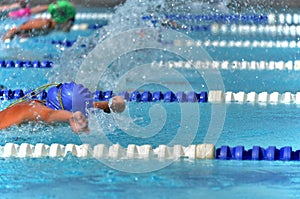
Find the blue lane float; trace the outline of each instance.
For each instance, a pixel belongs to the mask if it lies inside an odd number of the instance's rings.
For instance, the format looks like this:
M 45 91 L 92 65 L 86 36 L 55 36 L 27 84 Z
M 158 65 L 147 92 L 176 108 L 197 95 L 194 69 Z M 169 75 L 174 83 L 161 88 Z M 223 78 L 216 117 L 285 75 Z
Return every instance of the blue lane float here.
M 142 91 L 144 92 L 135 91 L 131 92 L 123 91 L 118 94 L 116 94 L 111 91 L 95 91 L 93 96 L 95 101 L 102 101 L 100 100 L 108 101 L 111 97 L 115 95 L 119 95 L 121 96 L 126 100 L 132 102 L 156 102 L 160 101 L 169 102 L 177 102 L 181 103 L 186 102 L 199 102 L 204 103 L 208 102 L 207 92 L 204 91 L 199 93 L 193 92 L 189 92 L 188 94 L 184 93 L 186 92 L 180 91 L 175 94 L 173 91 L 168 91 L 164 93 L 160 91 L 157 91 L 152 93 L 149 91 Z M 109 92 L 108 94 L 106 93 Z
M 199 98 L 198 102 L 202 102 L 203 103 L 208 102 L 208 93 L 204 91 L 202 92 L 200 92 L 199 97 Z
M 216 150 L 216 159 L 225 160 L 256 160 L 277 161 L 277 160 L 284 161 L 299 161 L 300 159 L 300 150 L 293 151 L 291 146 L 286 146 L 279 149 L 274 146 L 270 146 L 266 148 L 263 148 L 259 146 L 253 146 L 253 148 L 245 151 L 244 146 L 228 147 L 230 146 L 223 146 L 217 149 Z
M 93 94 L 93 97 L 94 101 L 102 101 L 103 96 L 102 98 L 103 94 L 102 91 L 97 90 L 97 92 L 96 90 Z
M 101 28 L 106 25 L 108 24 L 89 24 L 88 29 L 92 30 L 96 30 Z
M 152 96 L 152 101 L 155 102 L 160 101 L 164 99 L 164 96 L 162 92 L 161 91 L 157 91 L 153 93 Z
M 173 101 L 177 100 L 176 95 L 171 91 L 169 91 L 165 93 L 164 96 L 164 102 L 175 102 Z
M 22 67 L 29 68 L 52 68 L 54 64 L 52 61 L 46 60 L 42 61 L 36 60 L 33 61 L 29 60 L 15 60 L 17 61 L 9 60 L 0 60 L 0 68 L 24 68 Z
M 129 100 L 132 102 L 140 102 L 141 98 L 141 94 L 137 91 L 133 91 L 135 92 L 131 92 Z
M 169 102 L 181 102 L 179 103 L 186 102 L 199 102 L 204 103 L 208 102 L 208 95 L 206 91 L 204 91 L 199 93 L 193 92 L 189 92 L 188 94 L 184 93 L 186 92 L 180 91 L 175 94 L 174 92 L 170 91 L 164 92 L 164 93 L 160 91 L 156 91 L 152 93 L 149 91 L 144 91 L 140 93 L 139 91 L 127 92 L 128 91 L 123 91 L 118 94 L 111 93 L 111 97 L 115 95 L 119 95 L 121 96 L 128 101 L 135 102 L 156 102 L 160 101 Z M 101 96 L 100 91 L 96 91 L 95 93 L 94 91 L 94 99 L 97 100 L 105 100 L 101 98 Z M 191 95 L 195 96 L 192 99 Z
M 10 89 L 6 89 L 4 90 L 0 90 L 0 100 L 16 100 L 21 98 L 25 96 L 29 99 L 46 100 L 47 96 L 47 92 L 45 91 L 41 91 L 41 92 L 36 94 L 30 90 L 25 91 L 25 92 L 21 89 L 12 90 Z
M 7 90 L 1 90 L 0 93 L 0 99 L 3 100 L 9 100 L 13 99 L 13 95 L 14 97 L 13 92 L 13 91 L 9 89 Z
M 186 102 L 187 101 L 187 97 L 185 93 L 186 92 L 181 91 L 176 93 L 176 98 L 178 102 Z
M 51 40 L 51 44 L 56 45 L 58 45 L 66 47 L 72 47 L 73 45 L 76 41 L 77 40 Z
M 24 94 L 23 90 L 19 89 L 15 90 L 13 92 L 13 99 L 18 99 L 24 96 Z
M 113 97 L 113 91 L 110 90 L 108 91 L 103 92 L 102 99 L 104 101 L 109 101 L 109 99 Z
M 144 102 L 148 102 L 152 100 L 152 93 L 148 91 L 144 91 L 141 95 L 141 101 Z
M 251 154 L 251 160 L 263 160 L 264 156 L 264 152 L 262 148 L 258 146 L 253 146 L 253 148 L 249 150 L 249 154 Z
M 188 93 L 186 100 L 189 102 L 198 102 L 199 96 L 196 92 L 192 91 Z
M 173 91 L 168 91 L 164 93 L 160 91 L 152 92 L 148 91 L 144 91 L 140 93 L 139 91 L 135 91 L 131 92 L 123 91 L 119 93 L 115 93 L 111 90 L 106 91 L 96 90 L 93 94 L 93 101 L 109 101 L 109 99 L 116 95 L 120 95 L 126 100 L 132 102 L 159 102 L 159 101 L 172 103 L 173 102 L 183 103 L 188 102 L 204 103 L 208 102 L 207 94 L 208 93 L 204 91 L 199 93 L 193 92 L 186 93 L 182 91 L 177 92 L 176 95 Z M 10 90 L 12 89 L 7 89 L 3 90 L 0 90 L 0 100 L 15 100 L 20 98 L 26 95 L 29 99 L 38 99 L 42 100 L 46 99 L 47 92 L 44 90 L 37 94 L 33 93 L 32 94 L 32 90 L 23 91 L 22 89 Z

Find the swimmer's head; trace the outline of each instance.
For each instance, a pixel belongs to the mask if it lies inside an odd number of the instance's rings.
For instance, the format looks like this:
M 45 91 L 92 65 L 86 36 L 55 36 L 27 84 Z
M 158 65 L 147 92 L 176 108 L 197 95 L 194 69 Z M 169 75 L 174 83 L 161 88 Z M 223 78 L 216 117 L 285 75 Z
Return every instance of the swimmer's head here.
M 47 97 L 46 106 L 52 109 L 57 110 L 65 110 L 74 112 L 79 111 L 81 111 L 86 117 L 87 115 L 86 109 L 94 107 L 93 106 L 93 102 L 92 93 L 86 88 L 81 84 L 77 84 L 73 82 L 68 83 L 60 84 L 57 86 L 55 86 L 49 89 Z
M 27 7 L 29 2 L 27 1 L 29 0 L 18 0 L 18 2 L 21 8 L 26 8 Z
M 76 13 L 76 10 L 73 4 L 67 0 L 59 0 L 55 3 L 53 3 L 48 6 L 48 10 L 53 20 L 58 23 L 65 23 L 69 21 L 74 22 Z

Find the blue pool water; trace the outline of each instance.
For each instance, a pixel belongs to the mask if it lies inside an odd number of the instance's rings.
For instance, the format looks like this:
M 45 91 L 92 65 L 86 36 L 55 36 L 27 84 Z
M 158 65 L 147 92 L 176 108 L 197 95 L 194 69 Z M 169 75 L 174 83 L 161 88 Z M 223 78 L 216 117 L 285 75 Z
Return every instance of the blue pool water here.
M 65 158 L 44 158 L 38 159 L 2 158 L 0 173 L 0 198 L 100 198 L 104 197 L 113 198 L 192 198 L 196 197 L 217 198 L 298 198 L 300 184 L 299 162 L 267 161 L 247 161 L 195 160 L 182 159 L 173 162 L 167 167 L 147 173 L 128 173 L 113 169 L 113 165 L 124 165 L 134 167 L 157 164 L 165 160 L 109 160 L 109 164 L 95 159 L 81 159 L 68 154 Z M 15 126 L 1 131 L 0 140 L 0 146 L 12 142 L 17 144 L 26 143 L 34 144 L 43 143 L 50 145 L 56 143 L 65 145 L 69 143 L 80 145 L 85 140 L 101 143 L 103 137 L 108 139 L 111 143 L 118 143 L 124 147 L 133 143 L 138 145 L 151 144 L 154 148 L 161 144 L 185 144 L 191 140 L 193 144 L 203 143 L 209 127 L 212 105 L 208 103 L 196 105 L 191 103 L 139 103 L 129 102 L 128 107 L 129 117 L 122 115 L 119 122 L 112 117 L 99 111 L 101 130 L 92 128 L 91 134 L 87 136 L 78 136 L 71 131 L 68 125 L 58 124 L 53 126 L 42 124 L 25 124 L 20 127 Z M 55 67 L 50 69 L 16 68 L 0 68 L 0 83 L 11 89 L 32 89 L 50 82 L 64 72 L 74 73 L 72 65 L 76 66 L 83 59 L 82 52 L 88 52 L 89 45 L 97 44 L 99 36 L 94 35 L 95 30 L 84 31 L 74 31 L 68 34 L 54 33 L 46 36 L 28 40 L 24 43 L 17 39 L 8 44 L 0 42 L 1 50 L 0 58 L 7 60 L 51 60 L 55 62 Z M 255 144 L 263 147 L 274 146 L 279 148 L 285 146 L 292 146 L 294 150 L 299 149 L 300 109 L 297 105 L 279 105 L 245 104 L 232 103 L 225 104 L 226 114 L 222 130 L 218 138 L 204 141 L 208 143 L 215 143 L 217 148 L 226 145 L 232 146 L 243 145 L 248 150 Z M 284 70 L 263 71 L 253 70 L 220 70 L 226 91 L 261 92 L 265 91 L 269 93 L 276 91 L 282 93 L 288 91 L 295 93 L 299 90 L 299 80 L 300 72 Z M 299 58 L 299 48 L 219 48 L 207 47 L 206 50 L 213 60 L 262 61 L 284 61 L 295 60 Z M 135 136 L 131 128 L 137 125 L 142 129 L 149 124 L 152 129 L 156 127 L 151 118 L 151 109 L 158 106 L 164 107 L 166 121 L 162 128 L 149 138 Z M 171 87 L 177 92 L 187 88 L 182 82 L 177 83 L 174 77 L 165 77 L 154 82 L 146 87 L 153 92 L 159 89 Z M 194 70 L 178 69 L 195 91 L 207 91 L 204 81 Z M 79 48 L 74 47 L 69 49 L 50 44 L 52 40 L 78 40 L 86 45 Z M 232 40 L 230 36 L 219 38 L 206 33 L 193 33 L 192 39 L 223 39 Z M 124 16 L 130 12 L 130 3 L 115 12 Z M 111 22 L 100 21 L 104 24 L 108 23 L 110 28 L 123 17 L 116 16 Z M 172 142 L 178 133 L 178 128 L 185 135 L 182 139 Z M 86 22 L 91 24 L 100 22 L 90 19 L 75 22 L 79 23 Z M 153 112 L 154 117 L 160 120 L 164 115 L 159 112 Z M 116 29 L 121 31 L 127 25 L 126 20 Z M 149 59 L 146 55 L 142 53 L 133 58 Z M 10 102 L 2 100 L 1 109 L 5 108 Z M 182 118 L 183 109 L 192 113 Z M 200 111 L 199 120 L 195 116 L 195 109 Z M 127 64 L 124 58 L 121 64 L 126 70 Z M 128 16 L 132 21 L 137 20 L 133 14 Z M 133 81 L 128 89 L 136 88 Z M 90 10 L 90 12 L 99 12 L 99 10 Z M 263 37 L 260 39 L 277 39 Z M 235 36 L 240 40 L 244 37 Z M 199 126 L 194 132 L 195 125 Z M 110 80 L 119 78 L 114 76 Z M 142 134 L 146 132 L 136 132 Z

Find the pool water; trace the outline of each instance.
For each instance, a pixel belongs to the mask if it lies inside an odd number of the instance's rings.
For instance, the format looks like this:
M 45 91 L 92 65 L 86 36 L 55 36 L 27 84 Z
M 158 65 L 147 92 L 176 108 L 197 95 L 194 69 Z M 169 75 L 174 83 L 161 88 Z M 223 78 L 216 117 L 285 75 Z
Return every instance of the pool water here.
M 63 158 L 1 158 L 0 185 L 1 198 L 89 198 L 191 198 L 195 197 L 218 198 L 297 198 L 300 180 L 299 165 L 297 161 L 286 162 L 282 161 L 244 161 L 198 160 L 180 159 L 161 169 L 146 173 L 129 173 L 114 169 L 113 165 L 123 165 L 135 167 L 158 164 L 168 160 L 108 160 L 109 164 L 101 160 L 77 158 L 69 154 Z M 124 147 L 133 143 L 138 145 L 149 144 L 155 148 L 162 144 L 170 145 L 192 143 L 213 143 L 218 147 L 225 145 L 233 146 L 242 145 L 249 149 L 256 144 L 262 147 L 275 146 L 279 148 L 285 146 L 292 146 L 294 151 L 299 149 L 300 110 L 298 106 L 293 104 L 282 105 L 229 103 L 224 105 L 227 110 L 223 128 L 217 139 L 205 140 L 211 117 L 212 104 L 176 103 L 139 103 L 129 102 L 128 107 L 129 117 L 121 115 L 118 122 L 113 116 L 98 112 L 102 129 L 91 128 L 91 135 L 76 136 L 66 124 L 49 125 L 29 123 L 18 127 L 14 126 L 1 131 L 0 146 L 12 142 L 17 144 L 26 143 L 34 144 L 43 143 L 50 145 L 56 143 L 65 145 L 69 143 L 80 145 L 85 140 L 101 143 L 101 138 L 106 138 L 112 143 L 118 143 Z M 82 58 L 81 53 L 89 52 L 89 45 L 97 44 L 100 34 L 109 30 L 108 28 L 97 34 L 95 30 L 75 31 L 68 34 L 62 33 L 55 33 L 21 42 L 18 38 L 9 43 L 0 42 L 0 46 L 3 50 L 0 59 L 10 60 L 51 60 L 55 62 L 55 67 L 50 69 L 21 68 L 0 68 L 0 83 L 11 89 L 32 89 L 51 82 L 59 72 L 72 71 L 72 63 L 75 68 Z M 247 93 L 253 91 L 258 93 L 265 91 L 269 93 L 276 91 L 280 93 L 288 91 L 295 93 L 299 91 L 299 71 L 277 70 L 220 70 L 225 90 L 236 92 L 243 91 Z M 213 60 L 246 61 L 282 61 L 297 60 L 300 51 L 296 48 L 225 48 L 207 47 L 206 50 Z M 178 69 L 195 91 L 207 91 L 204 80 L 192 69 Z M 185 85 L 176 82 L 174 78 L 158 80 L 146 88 L 153 92 L 171 86 L 177 91 L 187 91 Z M 221 38 L 205 33 L 192 33 L 191 37 L 196 40 L 215 39 L 231 40 L 233 37 L 225 36 Z M 69 48 L 51 44 L 52 40 L 79 40 L 79 45 Z M 135 132 L 144 135 L 144 129 L 156 129 L 163 119 L 167 120 L 154 136 L 147 138 L 136 136 Z M 128 5 L 119 8 L 114 12 L 125 15 L 124 10 L 128 12 L 137 8 L 130 7 L 133 2 L 129 1 Z M 99 23 L 108 24 L 109 29 L 122 18 L 117 16 L 109 22 L 103 20 Z M 122 31 L 131 22 L 125 22 L 115 29 Z M 178 128 L 184 136 L 180 140 L 173 141 L 178 134 Z M 98 23 L 100 22 L 90 19 L 76 22 Z M 1 110 L 11 102 L 2 100 Z M 0 32 L 4 33 L 4 25 L 12 21 L 5 21 Z M 149 59 L 142 51 L 141 59 Z M 182 118 L 184 110 L 191 113 Z M 132 14 L 131 21 L 139 20 Z M 166 110 L 163 115 L 158 106 Z M 122 64 L 126 70 L 127 64 L 122 60 Z M 244 39 L 237 35 L 235 39 Z M 135 88 L 134 81 L 130 89 Z M 199 110 L 199 117 L 195 118 Z M 163 82 L 163 86 L 157 86 Z M 140 127 L 133 131 L 136 126 Z M 263 37 L 260 39 L 271 39 Z M 32 51 L 33 46 L 36 50 Z
M 181 161 L 175 162 L 167 168 L 155 172 L 140 174 L 131 174 L 120 172 L 113 170 L 94 160 L 79 160 L 73 157 L 67 157 L 62 160 L 56 159 L 27 159 L 23 160 L 17 159 L 2 160 L 2 176 L 1 196 L 4 198 L 22 197 L 27 198 L 85 198 L 89 197 L 130 198 L 190 198 L 194 197 L 223 198 L 298 198 L 297 188 L 299 187 L 299 171 L 297 162 L 255 162 L 245 161 L 241 162 L 233 161 L 213 161 L 209 160 L 197 161 Z M 282 169 L 288 167 L 289 169 Z

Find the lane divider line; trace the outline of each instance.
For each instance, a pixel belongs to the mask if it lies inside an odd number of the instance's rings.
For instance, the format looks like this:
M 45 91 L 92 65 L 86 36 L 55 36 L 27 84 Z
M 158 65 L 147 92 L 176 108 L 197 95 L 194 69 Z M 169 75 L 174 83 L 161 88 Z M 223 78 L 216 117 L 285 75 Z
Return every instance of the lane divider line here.
M 292 41 L 284 40 L 280 41 L 264 40 L 256 40 L 252 41 L 248 40 L 204 40 L 206 41 L 198 40 L 183 41 L 181 40 L 173 40 L 175 41 L 170 41 L 167 43 L 176 46 L 187 46 L 191 47 L 193 46 L 210 47 L 235 48 L 299 48 L 300 46 L 300 41 Z
M 80 12 L 76 14 L 75 19 L 80 20 L 106 20 L 110 19 L 113 15 L 113 13 L 92 13 L 86 12 L 88 13 L 82 12 Z M 45 12 L 46 13 L 42 13 L 36 14 L 35 13 L 34 18 L 49 18 L 51 17 L 50 14 Z
M 161 62 L 153 62 L 152 64 L 153 66 L 162 67 L 176 68 L 193 69 L 210 69 L 231 70 L 280 70 L 299 71 L 300 69 L 300 60 L 297 60 L 293 61 L 286 61 L 288 62 L 282 61 L 209 61 L 205 62 L 201 61 L 188 62 L 182 61 L 170 61 L 165 63 Z
M 198 144 L 186 146 L 178 145 L 171 146 L 164 145 L 160 145 L 156 148 L 154 148 L 150 145 L 145 145 L 139 146 L 134 144 L 130 144 L 125 148 L 118 144 L 114 144 L 110 146 L 107 146 L 103 144 L 98 144 L 93 147 L 89 144 L 85 144 L 79 145 L 71 144 L 63 145 L 55 143 L 48 145 L 41 143 L 34 145 L 27 143 L 23 143 L 19 145 L 12 143 L 7 143 L 3 146 L 0 146 L 0 157 L 7 158 L 40 158 L 49 157 L 53 158 L 64 157 L 68 154 L 81 158 L 94 158 L 99 159 L 103 158 L 122 159 L 177 159 L 181 158 L 196 159 L 215 159 L 215 146 L 212 144 Z
M 210 90 L 209 92 L 203 91 L 199 93 L 192 91 L 188 92 L 180 91 L 175 93 L 171 91 L 168 91 L 164 93 L 160 91 L 153 92 L 147 91 L 143 91 L 141 92 L 137 91 L 129 92 L 125 91 L 118 93 L 114 93 L 112 90 L 104 91 L 96 90 L 98 91 L 93 92 L 93 97 L 94 101 L 109 101 L 113 96 L 117 95 L 121 96 L 129 102 L 161 102 L 170 103 L 174 102 L 183 103 L 189 102 L 196 103 L 250 103 L 273 104 L 300 104 L 300 92 L 293 93 L 291 92 L 286 92 L 282 93 L 276 92 L 269 93 L 267 92 L 263 92 L 257 93 L 253 91 L 248 93 L 242 91 L 238 92 L 227 91 L 225 92 L 218 90 Z M 47 92 L 43 90 L 37 94 L 31 90 L 25 91 L 25 92 L 21 89 L 12 90 L 10 89 L 6 89 L 4 90 L 0 90 L 0 100 L 4 101 L 9 100 L 16 100 L 25 96 L 29 99 L 47 100 Z
M 152 65 L 159 67 L 179 68 L 190 69 L 209 69 L 232 70 L 279 70 L 300 71 L 300 60 L 296 60 L 294 61 L 286 61 L 288 62 L 280 61 L 210 61 L 206 62 L 200 61 L 189 62 L 179 61 L 170 61 L 165 63 L 161 62 L 153 62 Z M 43 61 L 37 60 L 32 61 L 30 60 L 0 60 L 0 68 L 24 68 L 22 67 L 29 68 L 50 68 L 54 67 L 54 62 L 47 60 L 41 60 Z M 63 42 L 55 41 L 51 41 L 57 45 L 71 45 L 74 41 L 61 41 Z
M 70 144 L 63 145 L 56 143 L 52 143 L 50 146 L 46 144 L 40 143 L 33 145 L 26 143 L 19 144 L 7 143 L 3 146 L 0 146 L 0 158 L 44 158 L 48 157 L 53 158 L 59 158 L 71 155 L 83 159 L 91 158 L 100 159 L 142 159 L 146 160 L 157 159 L 163 160 L 164 159 L 190 159 L 194 160 L 199 159 L 237 160 L 251 160 L 256 161 L 261 160 L 270 161 L 274 161 L 278 160 L 283 161 L 300 161 L 300 150 L 293 151 L 291 146 L 286 146 L 279 148 L 272 146 L 265 148 L 258 146 L 254 146 L 248 150 L 243 146 L 230 147 L 226 145 L 216 149 L 213 144 L 198 144 L 186 146 L 178 145 L 170 146 L 164 145 L 160 145 L 156 148 L 154 148 L 150 145 L 143 145 L 139 146 L 134 144 L 129 144 L 125 149 L 119 144 L 114 144 L 110 146 L 107 146 L 103 144 L 99 144 L 92 146 L 89 144 L 84 144 L 80 145 Z
M 238 15 L 222 14 L 209 15 L 201 14 L 196 15 L 192 14 L 188 14 L 188 15 L 178 13 L 180 14 L 168 14 L 164 16 L 161 16 L 160 18 L 171 20 L 180 21 L 185 21 L 201 23 L 217 23 L 222 24 L 226 23 L 235 24 L 282 24 L 287 25 L 296 24 L 300 24 L 300 14 L 296 13 L 285 13 L 287 14 L 281 13 L 273 13 L 257 15 L 255 14 L 242 14 Z M 142 20 L 152 21 L 154 22 L 159 20 L 159 17 L 155 16 L 151 15 L 144 15 L 146 16 L 142 16 Z

